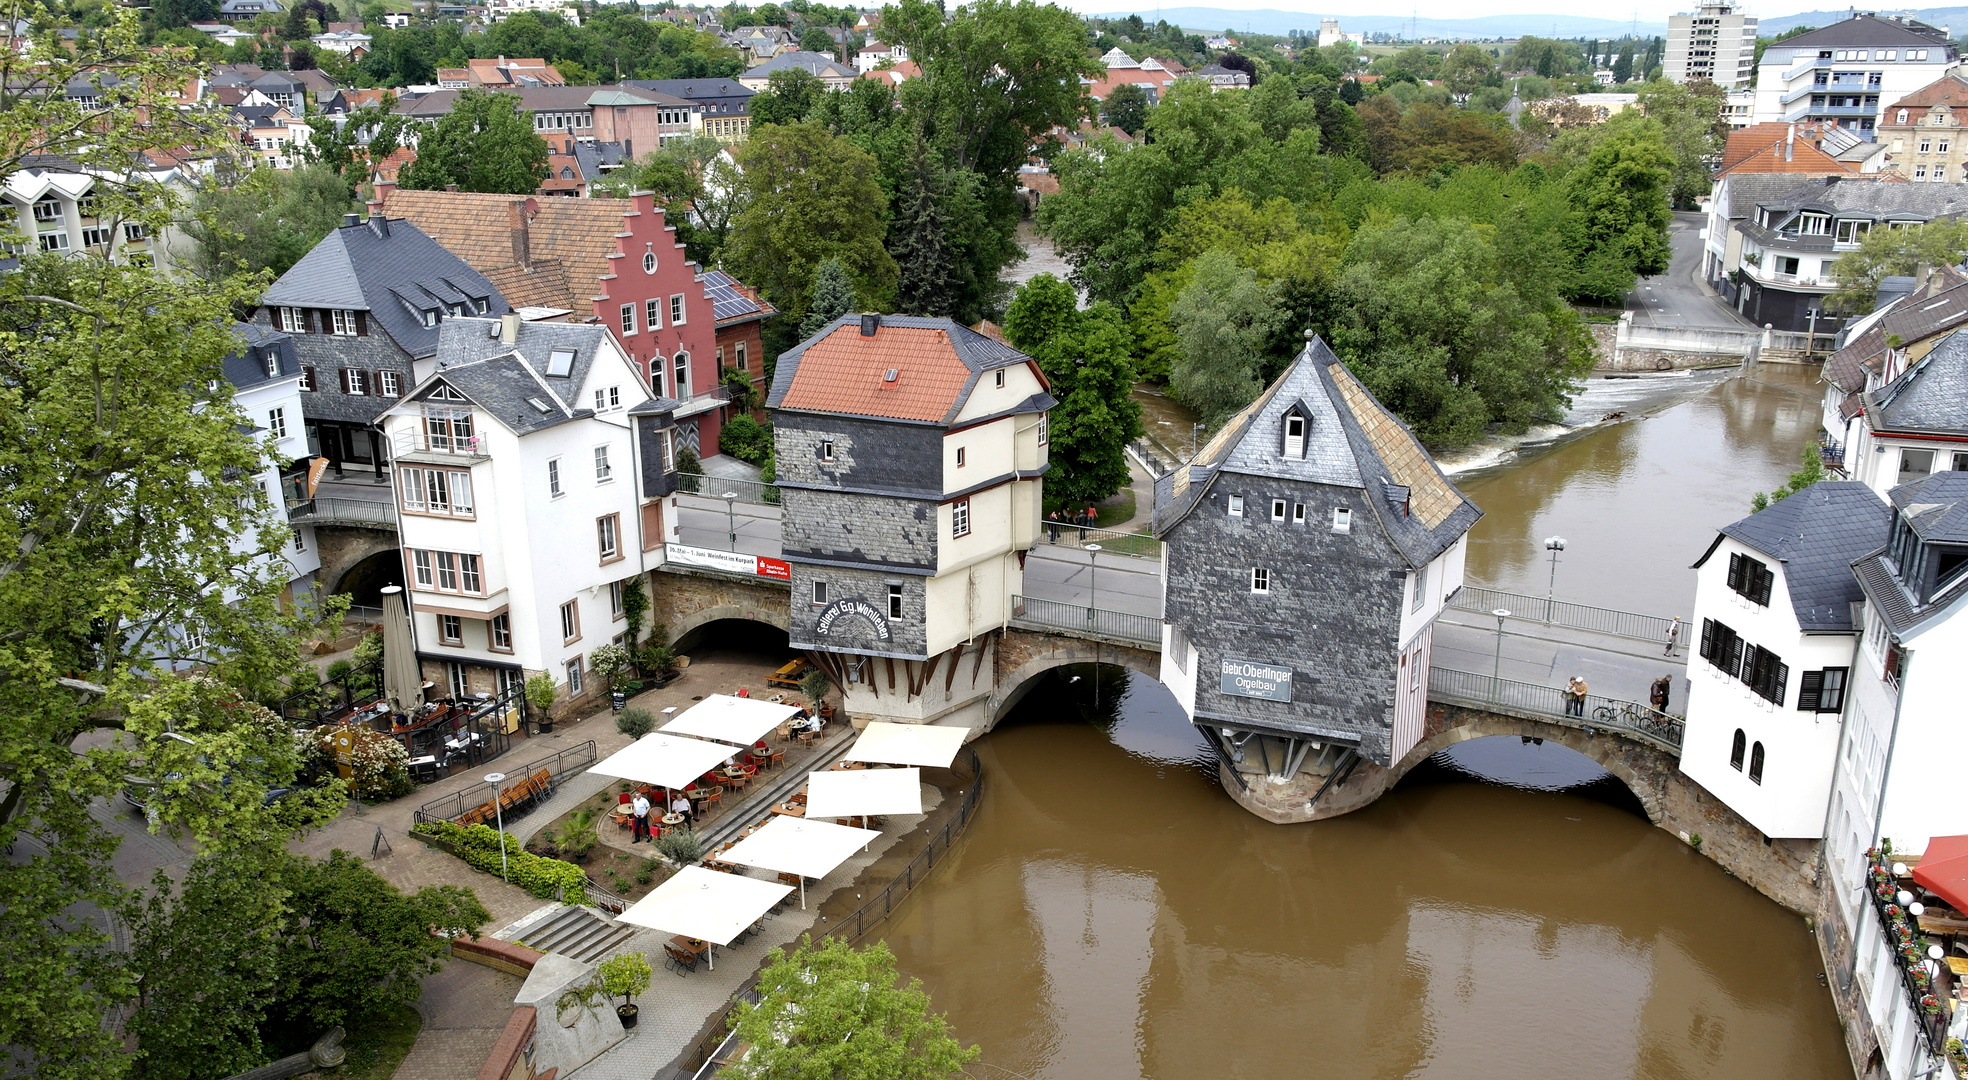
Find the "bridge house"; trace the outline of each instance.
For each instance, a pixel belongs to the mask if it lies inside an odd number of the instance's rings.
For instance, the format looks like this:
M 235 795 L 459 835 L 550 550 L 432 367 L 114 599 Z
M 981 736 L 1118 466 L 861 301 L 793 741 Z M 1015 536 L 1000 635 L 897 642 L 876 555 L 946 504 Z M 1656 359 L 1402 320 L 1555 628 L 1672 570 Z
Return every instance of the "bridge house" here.
M 1047 468 L 1046 411 L 1055 403 L 1036 360 L 948 319 L 869 315 L 845 317 L 779 357 L 768 403 L 774 422 L 778 486 L 784 494 L 783 554 L 791 576 L 790 644 L 813 654 L 844 691 L 847 711 L 895 720 L 989 725 L 982 711 L 994 678 L 981 661 L 993 633 L 1011 620 L 1011 598 L 1022 591 L 1023 554 L 1036 543 L 1041 527 L 1041 479 Z
M 1373 397 L 1321 340 L 1312 338 L 1297 359 L 1252 405 L 1230 420 L 1188 466 L 1177 470 L 1157 484 L 1156 532 L 1166 544 L 1166 596 L 1161 678 L 1220 754 L 1230 793 L 1248 808 L 1275 821 L 1308 820 L 1329 780 L 1340 784 L 1360 760 L 1389 767 L 1420 740 L 1424 724 L 1433 626 L 1445 600 L 1461 586 L 1467 533 L 1481 512 L 1446 479 L 1407 428 Z

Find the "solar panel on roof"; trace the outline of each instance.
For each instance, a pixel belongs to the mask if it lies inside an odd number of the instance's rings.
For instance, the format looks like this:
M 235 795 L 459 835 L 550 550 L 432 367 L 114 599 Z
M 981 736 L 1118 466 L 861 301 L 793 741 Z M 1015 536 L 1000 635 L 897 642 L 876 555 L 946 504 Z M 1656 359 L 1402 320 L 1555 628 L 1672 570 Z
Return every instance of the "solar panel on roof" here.
M 703 278 L 707 295 L 713 303 L 714 318 L 720 320 L 757 312 L 760 305 L 734 287 L 734 282 L 729 276 L 719 271 L 708 271 Z

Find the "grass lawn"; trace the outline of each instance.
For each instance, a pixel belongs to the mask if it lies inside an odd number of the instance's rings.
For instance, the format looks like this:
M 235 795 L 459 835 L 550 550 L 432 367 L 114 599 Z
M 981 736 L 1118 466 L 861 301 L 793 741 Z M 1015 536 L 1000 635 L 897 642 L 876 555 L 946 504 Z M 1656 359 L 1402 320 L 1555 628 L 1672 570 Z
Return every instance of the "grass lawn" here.
M 423 1024 L 423 1016 L 412 1006 L 404 1006 L 394 1011 L 362 1017 L 353 1023 L 344 1045 L 347 1063 L 329 1074 L 341 1080 L 390 1080 L 399 1064 L 411 1048 Z
M 1129 521 L 1136 513 L 1136 497 L 1132 487 L 1124 488 L 1113 497 L 1095 506 L 1097 512 L 1096 521 L 1097 527 L 1110 528 L 1119 523 Z

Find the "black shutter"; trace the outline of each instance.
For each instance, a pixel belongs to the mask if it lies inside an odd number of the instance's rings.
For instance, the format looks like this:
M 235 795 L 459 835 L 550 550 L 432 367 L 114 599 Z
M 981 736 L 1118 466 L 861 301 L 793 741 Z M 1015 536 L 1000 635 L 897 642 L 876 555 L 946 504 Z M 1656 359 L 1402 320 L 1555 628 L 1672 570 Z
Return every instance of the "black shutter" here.
M 1799 701 L 1797 707 L 1799 711 L 1816 712 L 1821 698 L 1824 674 L 1822 670 L 1804 672 L 1801 677 Z
M 1774 572 L 1759 563 L 1756 568 L 1757 574 L 1755 585 L 1756 591 L 1753 599 L 1761 605 L 1768 606 L 1772 595 L 1774 580 Z
M 1738 553 L 1731 554 L 1727 579 L 1727 585 L 1731 590 L 1740 593 L 1745 591 L 1744 575 L 1746 559 L 1742 554 Z
M 341 392 L 345 394 L 351 393 L 351 370 L 346 368 L 340 368 L 338 372 Z
M 1774 670 L 1773 691 L 1769 696 L 1769 700 L 1781 708 L 1787 691 L 1788 667 L 1771 654 Z
M 354 314 L 357 336 L 368 336 L 369 332 L 368 326 L 367 313 L 363 311 L 357 310 Z
M 1737 676 L 1741 672 L 1744 656 L 1744 641 L 1731 630 L 1727 644 L 1728 650 L 1720 666 L 1725 673 L 1733 677 Z
M 1704 618 L 1702 628 L 1699 654 L 1704 660 L 1714 661 L 1717 624 L 1712 619 Z
M 318 388 L 316 369 L 311 366 L 303 366 L 302 370 L 304 376 L 302 389 L 311 392 Z

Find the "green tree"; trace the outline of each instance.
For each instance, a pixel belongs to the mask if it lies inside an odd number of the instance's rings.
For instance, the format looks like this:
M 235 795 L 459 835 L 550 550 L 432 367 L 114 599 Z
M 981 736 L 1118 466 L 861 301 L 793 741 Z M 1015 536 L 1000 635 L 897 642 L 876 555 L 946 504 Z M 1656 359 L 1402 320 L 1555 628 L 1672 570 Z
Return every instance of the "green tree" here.
M 1149 104 L 1145 90 L 1136 84 L 1124 83 L 1113 88 L 1101 104 L 1108 123 L 1132 136 L 1140 133 L 1145 126 Z
M 1802 467 L 1788 477 L 1784 485 L 1769 493 L 1756 493 L 1752 500 L 1752 511 L 1760 513 L 1771 505 L 1832 477 L 1825 470 L 1819 447 L 1815 445 L 1805 446 L 1801 454 Z
M 228 185 L 224 173 L 202 184 L 193 200 L 193 215 L 184 230 L 195 243 L 187 263 L 193 271 L 209 281 L 222 281 L 239 273 L 281 275 L 343 221 L 346 214 L 360 209 L 343 177 L 326 164 L 308 164 L 288 172 L 254 167 Z
M 753 97 L 748 104 L 754 126 L 797 124 L 804 121 L 827 94 L 827 88 L 816 75 L 803 69 L 793 68 L 773 72 L 769 77 L 766 89 Z
M 1622 49 L 1614 61 L 1611 69 L 1613 82 L 1617 84 L 1623 84 L 1632 80 L 1634 73 L 1634 57 L 1632 44 L 1630 40 Z
M 946 220 L 939 204 L 932 161 L 926 144 L 919 137 L 915 144 L 906 186 L 899 196 L 887 246 L 899 269 L 896 310 L 909 315 L 944 317 L 952 313 L 952 282 L 955 272 L 946 236 Z
M 1465 100 L 1495 72 L 1495 61 L 1487 51 L 1474 44 L 1458 44 L 1448 52 L 1441 65 L 1441 76 L 1455 99 Z
M 1860 243 L 1857 249 L 1840 256 L 1833 271 L 1839 287 L 1826 298 L 1826 309 L 1843 314 L 1858 316 L 1874 309 L 1880 284 L 1886 277 L 1916 275 L 1924 268 L 1957 265 L 1968 255 L 1968 221 L 1945 217 L 1920 226 L 1873 229 Z
M 620 193 L 633 189 L 652 190 L 690 259 L 704 266 L 718 266 L 740 199 L 739 174 L 725 144 L 710 136 L 675 139 L 634 164 Z
M 878 164 L 872 155 L 814 125 L 805 123 L 756 129 L 742 152 L 742 208 L 734 218 L 725 254 L 734 275 L 758 287 L 781 312 L 802 320 L 810 305 L 815 270 L 827 258 L 839 258 L 853 279 L 861 306 L 878 310 L 886 307 L 895 287 L 898 271 L 884 245 L 886 201 L 877 178 Z
M 944 1016 L 930 1012 L 930 1002 L 918 979 L 901 984 L 892 953 L 884 942 L 858 950 L 837 938 L 816 946 L 806 941 L 790 953 L 775 947 L 757 981 L 758 1002 L 739 1001 L 731 1022 L 741 1039 L 754 1047 L 744 1060 L 724 1070 L 743 1080 L 794 1080 L 806 1077 L 880 1077 L 884 1080 L 960 1080 L 965 1065 L 979 1058 L 978 1047 L 964 1047 L 951 1036 Z
M 1657 79 L 1640 87 L 1639 104 L 1646 117 L 1661 124 L 1664 144 L 1672 160 L 1670 195 L 1674 205 L 1691 208 L 1711 190 L 1711 167 L 1725 145 L 1729 127 L 1721 112 L 1727 93 L 1714 83 L 1704 80 L 1681 85 Z
M 470 89 L 459 92 L 451 111 L 433 126 L 418 133 L 417 158 L 401 171 L 401 185 L 410 189 L 441 190 L 454 183 L 461 192 L 525 194 L 534 192 L 547 174 L 547 143 L 535 133 L 529 116 L 520 110 L 517 96 Z
M 1059 402 L 1049 417 L 1049 472 L 1044 483 L 1049 502 L 1079 507 L 1111 496 L 1130 482 L 1125 446 L 1142 435 L 1140 403 L 1132 397 L 1135 375 L 1130 353 L 1131 335 L 1118 309 L 1104 303 L 1080 312 L 1072 286 L 1052 275 L 1041 273 L 1023 285 L 1007 310 L 1004 327 L 1007 340 L 1039 361 Z
M 809 26 L 800 34 L 799 45 L 800 49 L 828 56 L 836 56 L 838 52 L 837 44 L 825 28 L 818 26 Z
M 303 154 L 307 162 L 328 167 L 343 178 L 352 196 L 357 185 L 366 180 L 373 165 L 385 159 L 402 145 L 402 137 L 408 123 L 407 118 L 395 112 L 397 100 L 393 94 L 384 94 L 379 105 L 357 108 L 338 123 L 320 115 L 309 116 L 310 140 Z
M 1672 163 L 1657 122 L 1644 118 L 1624 122 L 1608 122 L 1606 133 L 1595 142 L 1584 164 L 1567 176 L 1568 195 L 1575 209 L 1574 257 L 1577 262 L 1571 295 L 1579 299 L 1615 304 L 1638 276 L 1664 273 L 1671 257 L 1666 231 L 1671 217 L 1668 199 Z
M 806 315 L 800 324 L 799 332 L 802 339 L 811 337 L 833 321 L 856 310 L 856 298 L 854 284 L 844 264 L 837 258 L 829 258 L 822 262 L 816 271 L 812 299 Z
M 1262 385 L 1258 380 L 1264 348 L 1272 335 L 1277 316 L 1275 288 L 1262 285 L 1253 272 L 1239 265 L 1229 253 L 1212 249 L 1195 260 L 1191 278 L 1171 307 L 1168 316 L 1180 342 L 1170 384 L 1176 396 L 1199 413 L 1205 423 L 1214 427 L 1255 398 Z

